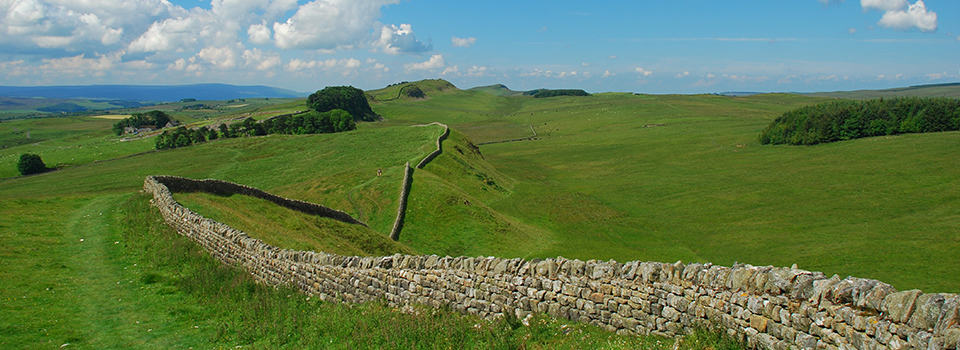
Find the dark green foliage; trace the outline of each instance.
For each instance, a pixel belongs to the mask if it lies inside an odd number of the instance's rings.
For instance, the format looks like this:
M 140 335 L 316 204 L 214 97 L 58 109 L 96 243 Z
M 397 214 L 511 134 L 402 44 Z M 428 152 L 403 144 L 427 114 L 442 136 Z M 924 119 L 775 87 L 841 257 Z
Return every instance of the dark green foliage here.
M 40 156 L 35 154 L 31 154 L 22 154 L 18 162 L 17 167 L 21 175 L 27 175 L 40 173 L 45 172 L 49 170 L 43 162 Z
M 844 100 L 803 107 L 785 113 L 772 122 L 760 135 L 760 143 L 765 144 L 784 144 L 807 145 L 866 137 L 875 136 L 960 130 L 960 100 L 948 98 L 895 98 L 860 101 Z
M 146 126 L 153 126 L 157 128 L 162 128 L 169 122 L 174 121 L 170 116 L 163 112 L 158 110 L 155 110 L 144 113 L 137 113 L 128 118 L 119 121 L 113 125 L 113 130 L 117 135 L 121 135 L 126 127 L 140 128 Z
M 157 137 L 155 149 L 166 149 L 182 147 L 222 138 L 232 138 L 244 136 L 261 136 L 269 134 L 306 134 L 329 133 L 347 131 L 356 129 L 356 123 L 350 113 L 340 109 L 335 109 L 330 111 L 320 113 L 315 111 L 304 113 L 273 118 L 258 122 L 253 118 L 247 118 L 240 122 L 229 125 L 221 124 L 215 129 L 205 127 L 191 130 L 181 127 L 172 131 L 165 131 Z
M 536 98 L 542 98 L 560 96 L 590 96 L 590 94 L 583 90 L 579 89 L 560 89 L 556 90 L 546 89 L 537 89 L 524 92 L 524 95 L 534 96 L 532 97 Z
M 414 98 L 424 98 L 427 96 L 426 95 L 420 88 L 415 85 L 410 85 L 408 86 L 407 86 L 402 89 L 404 94 L 409 97 Z
M 376 120 L 380 117 L 372 111 L 362 90 L 349 86 L 338 86 L 334 87 L 327 87 L 310 95 L 307 100 L 307 107 L 318 112 L 325 112 L 336 109 L 341 109 L 346 111 L 352 115 L 355 120 L 370 121 Z

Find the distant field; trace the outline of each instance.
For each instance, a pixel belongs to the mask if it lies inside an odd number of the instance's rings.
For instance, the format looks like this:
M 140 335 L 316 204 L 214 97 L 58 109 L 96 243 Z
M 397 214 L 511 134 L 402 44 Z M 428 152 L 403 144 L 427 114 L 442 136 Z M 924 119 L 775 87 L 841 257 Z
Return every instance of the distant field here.
M 105 119 L 116 120 L 120 120 L 131 117 L 131 115 L 129 114 L 106 114 L 102 115 L 90 116 L 93 118 Z
M 950 84 L 925 85 L 909 87 L 878 90 L 867 90 L 847 91 L 827 92 L 811 93 L 806 95 L 810 96 L 855 99 L 868 99 L 898 97 L 960 97 L 960 83 Z

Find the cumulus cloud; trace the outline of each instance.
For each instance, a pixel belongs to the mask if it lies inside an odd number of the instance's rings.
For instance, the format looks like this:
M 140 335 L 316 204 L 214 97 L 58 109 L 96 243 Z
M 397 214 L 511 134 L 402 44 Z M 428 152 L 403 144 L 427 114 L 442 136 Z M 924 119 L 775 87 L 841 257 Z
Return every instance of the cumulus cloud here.
M 445 66 L 445 62 L 444 58 L 442 54 L 435 54 L 430 57 L 427 61 L 414 63 L 409 64 L 405 65 L 406 70 L 410 71 L 421 70 L 432 70 L 441 68 Z
M 903 9 L 886 11 L 879 22 L 881 26 L 903 29 L 909 29 L 915 27 L 923 31 L 935 31 L 937 28 L 937 14 L 932 11 L 928 11 L 922 0 L 917 0 L 917 2 L 908 6 L 905 12 Z
M 255 44 L 264 44 L 269 43 L 271 39 L 272 33 L 269 27 L 268 27 L 265 22 L 258 24 L 254 24 L 249 27 L 247 31 L 247 34 L 250 41 Z
M 459 68 L 456 64 L 452 66 L 447 66 L 441 73 L 441 75 L 459 75 Z
M 904 8 L 908 4 L 906 0 L 861 0 L 860 2 L 862 7 L 865 9 L 875 9 L 885 11 L 889 11 L 898 10 Z
M 475 37 L 471 37 L 461 38 L 455 36 L 450 39 L 454 47 L 469 47 L 475 44 L 476 40 L 476 38 Z
M 684 78 L 690 76 L 690 73 L 687 71 L 683 71 L 685 72 L 678 73 L 676 76 L 676 78 Z
M 326 60 L 311 60 L 291 59 L 288 63 L 285 68 L 287 71 L 294 72 L 317 69 L 332 70 L 339 70 L 346 74 L 360 67 L 362 62 L 356 58 L 338 59 L 331 58 Z
M 410 24 L 400 24 L 399 26 L 393 25 L 386 25 L 382 26 L 379 37 L 373 45 L 388 54 L 413 53 L 420 53 L 432 50 L 432 45 L 425 44 L 417 39 Z
M 610 72 L 609 70 L 605 70 L 603 74 L 602 75 L 603 78 L 607 78 L 615 75 L 615 74 Z
M 65 49 L 71 51 L 81 51 L 89 47 L 103 52 L 105 47 L 111 47 L 121 42 L 126 38 L 141 32 L 156 18 L 181 14 L 183 10 L 163 0 L 139 0 L 119 1 L 93 0 L 79 1 L 57 0 L 0 0 L 0 8 L 4 9 L 5 14 L 0 14 L 0 45 L 11 45 L 15 47 L 26 47 L 46 49 Z
M 79 55 L 70 57 L 47 59 L 43 59 L 39 68 L 45 74 L 51 74 L 75 76 L 102 76 L 107 71 L 111 69 L 120 61 L 119 54 L 101 55 L 95 58 L 87 58 L 84 53 Z
M 197 55 L 198 58 L 207 62 L 214 67 L 225 70 L 234 68 L 237 64 L 237 56 L 233 48 L 224 46 L 225 47 L 208 47 L 201 50 Z
M 281 59 L 278 55 L 266 53 L 256 48 L 249 50 L 245 50 L 242 55 L 246 66 L 254 67 L 256 69 L 260 71 L 269 71 L 281 64 Z
M 653 74 L 653 71 L 648 70 L 643 68 L 644 67 L 637 67 L 636 66 L 635 71 L 644 77 L 647 77 Z
M 890 28 L 905 29 L 916 28 L 922 31 L 935 31 L 937 28 L 937 14 L 927 9 L 923 0 L 918 0 L 911 5 L 907 0 L 861 0 L 861 5 L 865 11 L 872 9 L 883 11 L 885 12 L 878 23 L 882 26 Z
M 360 43 L 368 37 L 370 29 L 374 28 L 380 15 L 380 8 L 384 5 L 394 3 L 398 0 L 315 0 L 299 7 L 294 15 L 284 22 L 277 22 L 273 24 L 274 37 L 276 45 L 281 48 L 322 49 L 333 49 L 341 46 Z

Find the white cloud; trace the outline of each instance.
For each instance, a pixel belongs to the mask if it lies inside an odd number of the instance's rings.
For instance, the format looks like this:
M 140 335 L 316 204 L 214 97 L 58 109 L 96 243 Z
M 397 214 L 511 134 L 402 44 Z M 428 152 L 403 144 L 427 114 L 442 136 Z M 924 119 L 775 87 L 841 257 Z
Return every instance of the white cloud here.
M 862 7 L 865 9 L 875 9 L 885 11 L 889 11 L 898 10 L 904 8 L 908 4 L 906 0 L 861 0 L 860 2 Z
M 653 74 L 653 71 L 648 70 L 643 68 L 644 67 L 637 67 L 636 66 L 635 71 L 644 77 L 647 77 Z
M 937 28 L 937 14 L 932 11 L 928 11 L 922 0 L 917 0 L 917 2 L 909 6 L 906 11 L 902 9 L 886 11 L 879 22 L 881 26 L 903 29 L 907 29 L 915 27 L 923 31 L 935 31 Z
M 225 47 L 208 47 L 201 50 L 197 55 L 197 57 L 220 69 L 231 69 L 237 66 L 237 57 L 236 53 L 232 48 L 224 46 Z
M 392 25 L 385 25 L 381 27 L 380 36 L 374 43 L 375 47 L 381 49 L 383 52 L 394 55 L 402 53 L 420 53 L 430 51 L 433 47 L 418 40 L 415 35 L 410 24 L 400 24 L 400 26 Z
M 941 73 L 935 73 L 927 74 L 926 76 L 928 80 L 937 80 L 942 79 L 948 76 L 949 75 L 945 72 Z
M 481 66 L 473 65 L 467 71 L 465 75 L 467 76 L 474 77 L 480 77 L 485 75 L 487 70 L 489 68 L 485 66 Z
M 471 37 L 461 38 L 455 36 L 450 39 L 454 47 L 469 47 L 475 44 L 476 40 L 476 38 L 475 37 Z
M 690 73 L 687 71 L 683 71 L 685 72 L 678 73 L 676 76 L 676 78 L 684 78 L 690 76 Z
M 242 55 L 246 65 L 253 67 L 260 71 L 269 71 L 281 64 L 281 58 L 277 55 L 263 52 L 259 49 L 255 48 L 251 50 L 245 50 Z
M 39 68 L 45 74 L 69 75 L 74 76 L 103 76 L 107 70 L 112 69 L 120 60 L 120 53 L 108 55 L 101 55 L 96 58 L 86 58 L 85 54 L 69 57 L 49 59 L 43 59 Z
M 259 24 L 254 24 L 249 27 L 247 31 L 248 36 L 250 41 L 255 44 L 265 44 L 270 42 L 272 34 L 270 28 L 263 22 Z
M 317 69 L 332 70 L 338 70 L 345 74 L 349 73 L 361 66 L 361 61 L 355 58 L 339 59 L 335 59 L 331 58 L 326 60 L 309 60 L 291 59 L 288 63 L 285 68 L 287 71 L 294 72 Z
M 452 66 L 447 66 L 441 73 L 441 75 L 459 75 L 459 68 L 456 64 Z
M 441 68 L 445 66 L 445 62 L 442 54 L 436 54 L 431 56 L 428 60 L 423 62 L 413 63 L 405 65 L 406 70 L 410 71 L 417 70 L 430 70 L 437 69 Z
M 607 78 L 615 75 L 615 74 L 610 72 L 609 70 L 605 70 L 602 76 L 603 78 Z
M 0 21 L 0 45 L 11 45 L 15 47 L 35 47 L 43 49 L 64 49 L 70 51 L 109 51 L 104 48 L 115 46 L 127 37 L 143 31 L 156 18 L 182 13 L 182 9 L 174 6 L 163 0 L 140 0 L 118 1 L 92 0 L 80 1 L 58 0 L 2 0 L 0 4 Z
M 848 33 L 851 34 L 851 35 L 856 33 L 857 31 L 857 29 L 852 27 L 850 28 L 848 28 Z
M 376 27 L 377 20 L 380 16 L 380 8 L 387 4 L 395 3 L 399 0 L 315 0 L 299 7 L 295 14 L 284 22 L 277 22 L 273 23 L 274 38 L 277 46 L 286 49 L 290 48 L 311 49 L 332 49 L 346 45 L 354 45 L 362 42 L 369 37 L 370 30 Z

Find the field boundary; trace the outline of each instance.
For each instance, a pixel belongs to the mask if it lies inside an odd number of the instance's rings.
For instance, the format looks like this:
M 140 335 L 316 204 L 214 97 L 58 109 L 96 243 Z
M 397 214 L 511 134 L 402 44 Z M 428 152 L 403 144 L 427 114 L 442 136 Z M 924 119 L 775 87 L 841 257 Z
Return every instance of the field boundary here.
M 532 124 L 531 123 L 530 128 L 532 132 L 532 136 L 525 137 L 512 139 L 502 140 L 490 141 L 478 143 L 476 144 L 477 146 L 493 144 L 504 143 L 514 142 L 539 140 L 539 137 Z
M 391 305 L 422 304 L 438 307 L 443 306 L 489 318 L 538 313 L 594 324 L 621 334 L 653 334 L 676 337 L 700 326 L 718 326 L 755 348 L 779 349 L 794 348 L 892 348 L 955 349 L 960 339 L 960 295 L 922 292 L 918 290 L 898 291 L 890 285 L 876 280 L 835 276 L 793 268 L 745 265 L 723 266 L 699 263 L 626 262 L 565 259 L 504 259 L 492 257 L 453 257 L 397 255 L 377 257 L 344 256 L 320 252 L 279 249 L 216 221 L 200 216 L 174 201 L 169 185 L 177 192 L 208 182 L 172 177 L 147 176 L 143 189 L 154 196 L 151 203 L 158 208 L 164 220 L 182 235 L 190 237 L 223 263 L 243 268 L 257 280 L 270 285 L 289 285 L 323 300 L 351 302 L 382 300 Z

